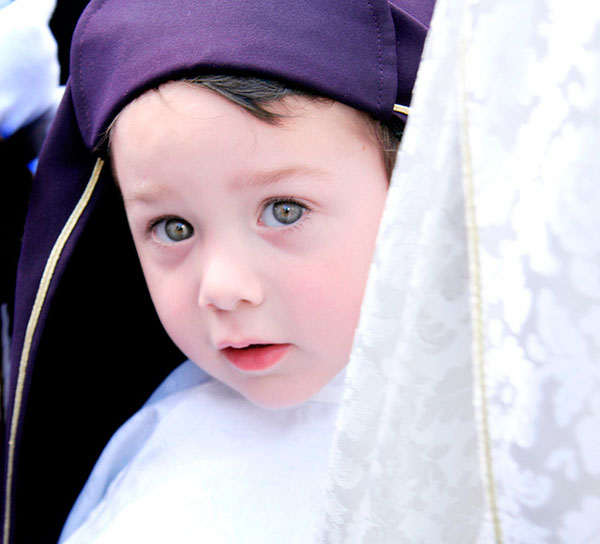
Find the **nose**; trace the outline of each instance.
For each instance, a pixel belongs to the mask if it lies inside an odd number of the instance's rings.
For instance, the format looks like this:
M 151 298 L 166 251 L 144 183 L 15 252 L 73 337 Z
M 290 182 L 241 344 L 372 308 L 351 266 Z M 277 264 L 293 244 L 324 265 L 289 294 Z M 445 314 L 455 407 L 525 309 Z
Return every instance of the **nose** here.
M 210 256 L 204 262 L 198 296 L 198 305 L 202 308 L 227 311 L 234 310 L 237 306 L 245 303 L 254 306 L 260 305 L 264 299 L 263 285 L 259 274 L 250 255 L 241 254 L 232 248 L 225 252 L 221 251 Z

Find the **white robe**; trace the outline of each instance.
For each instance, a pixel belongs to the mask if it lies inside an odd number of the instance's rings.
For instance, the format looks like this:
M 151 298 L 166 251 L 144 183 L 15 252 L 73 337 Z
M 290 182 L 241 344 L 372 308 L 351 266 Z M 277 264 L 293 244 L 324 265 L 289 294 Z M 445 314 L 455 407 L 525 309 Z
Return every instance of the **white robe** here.
M 303 543 L 311 541 L 321 504 L 322 486 L 327 468 L 328 454 L 344 377 L 340 375 L 313 398 L 299 407 L 280 410 L 266 410 L 255 406 L 223 384 L 204 375 L 188 361 L 177 369 L 156 392 L 141 410 L 118 431 L 106 447 L 67 521 L 60 543 L 179 543 Z

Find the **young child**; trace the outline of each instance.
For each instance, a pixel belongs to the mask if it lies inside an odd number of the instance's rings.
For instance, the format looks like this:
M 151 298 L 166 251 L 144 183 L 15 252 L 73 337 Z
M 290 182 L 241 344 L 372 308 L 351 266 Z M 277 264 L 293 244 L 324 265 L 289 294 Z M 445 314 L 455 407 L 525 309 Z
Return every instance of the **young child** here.
M 22 253 L 8 429 L 4 532 L 22 542 L 56 538 L 56 520 L 40 530 L 23 521 L 34 510 L 61 521 L 104 442 L 153 390 L 180 354 L 162 341 L 140 285 L 112 185 L 116 181 L 150 297 L 168 336 L 190 361 L 176 369 L 110 441 L 72 511 L 60 539 L 64 542 L 311 542 L 338 401 L 397 144 L 398 110 L 406 113 L 432 3 L 336 0 L 203 2 L 154 3 L 106 0 L 90 3 L 74 35 L 68 91 L 41 160 Z M 60 445 L 42 460 L 36 453 L 49 436 Z M 68 482 L 63 500 L 54 491 Z M 61 334 L 67 321 L 71 328 L 67 339 Z M 53 427 L 48 425 L 48 405 L 52 410 Z M 48 515 L 48 498 L 57 503 Z

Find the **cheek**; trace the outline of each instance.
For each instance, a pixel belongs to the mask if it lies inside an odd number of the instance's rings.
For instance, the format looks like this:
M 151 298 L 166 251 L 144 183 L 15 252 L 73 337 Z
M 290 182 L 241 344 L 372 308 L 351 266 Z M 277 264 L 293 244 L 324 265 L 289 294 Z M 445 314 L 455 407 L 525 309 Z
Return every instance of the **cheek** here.
M 288 293 L 291 298 L 285 306 L 293 309 L 294 328 L 301 334 L 316 342 L 314 346 L 323 348 L 331 356 L 337 356 L 339 352 L 345 359 L 350 348 L 359 316 L 363 292 L 366 282 L 370 260 L 370 256 L 362 258 L 354 258 L 353 263 L 343 258 L 348 255 L 346 251 L 336 252 L 328 257 L 287 276 L 286 280 Z
M 185 309 L 182 303 L 180 293 L 174 291 L 165 284 L 160 284 L 152 283 L 147 280 L 148 286 L 155 309 L 163 326 L 176 343 L 178 343 L 177 333 L 182 331 L 182 327 L 185 322 Z
M 375 212 L 369 220 L 360 223 L 361 227 L 347 233 L 335 247 L 330 247 L 317 269 L 306 271 L 304 282 L 307 290 L 306 299 L 312 302 L 312 314 L 322 340 L 330 347 L 334 356 L 347 357 L 351 346 L 358 321 L 364 292 L 366 285 L 376 239 L 380 214 Z
M 146 282 L 152 301 L 162 325 L 177 345 L 182 349 L 181 342 L 189 333 L 188 329 L 193 330 L 194 324 L 192 315 L 196 298 L 192 285 L 185 282 L 179 281 L 167 274 L 162 272 L 151 264 L 151 260 L 146 260 L 143 255 L 139 255 Z
M 161 323 L 169 337 L 185 356 L 195 361 L 210 361 L 209 349 L 210 341 L 205 323 L 200 320 L 194 298 L 187 297 L 179 290 L 165 289 L 158 295 L 153 296 L 154 305 Z

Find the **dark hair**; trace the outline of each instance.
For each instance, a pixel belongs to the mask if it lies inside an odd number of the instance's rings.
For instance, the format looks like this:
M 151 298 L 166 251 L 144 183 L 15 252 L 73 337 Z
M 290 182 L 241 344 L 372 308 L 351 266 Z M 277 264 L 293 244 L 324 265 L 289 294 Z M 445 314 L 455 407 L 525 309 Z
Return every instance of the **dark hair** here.
M 268 110 L 268 106 L 288 96 L 299 96 L 318 101 L 328 101 L 332 100 L 277 81 L 252 77 L 228 75 L 203 75 L 186 81 L 208 88 L 240 106 L 257 118 L 271 124 L 276 124 L 286 115 Z M 365 113 L 364 115 L 373 123 L 376 137 L 381 147 L 386 172 L 389 179 L 394 166 L 397 152 L 404 128 L 404 123 L 401 119 L 393 118 L 387 121 L 376 120 Z

